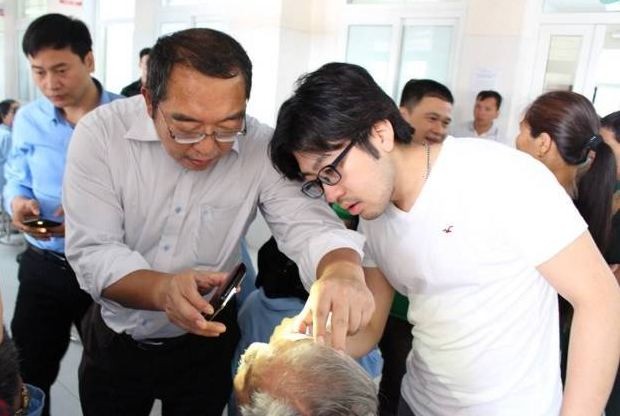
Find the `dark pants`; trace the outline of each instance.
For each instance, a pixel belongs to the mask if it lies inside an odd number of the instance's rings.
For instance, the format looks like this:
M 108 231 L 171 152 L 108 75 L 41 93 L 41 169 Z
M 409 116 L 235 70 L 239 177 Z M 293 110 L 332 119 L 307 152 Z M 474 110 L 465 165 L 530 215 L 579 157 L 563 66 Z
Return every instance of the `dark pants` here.
M 188 334 L 180 337 L 163 340 L 163 345 L 145 345 L 134 340 L 128 334 L 118 334 L 109 328 L 102 319 L 99 305 L 93 305 L 83 323 L 83 338 L 84 350 L 79 370 L 79 387 L 82 409 L 85 416 L 124 416 L 148 416 L 156 398 L 162 400 L 162 416 L 179 415 L 206 415 L 221 416 L 232 389 L 231 362 L 239 337 L 239 329 L 236 320 L 236 304 L 232 300 L 218 316 L 218 320 L 226 325 L 227 331 L 218 337 L 204 337 Z
M 411 409 L 409 407 L 405 400 L 401 395 L 398 403 L 398 407 L 397 416 L 415 416 Z
M 75 323 L 78 328 L 81 320 L 92 301 L 91 297 L 79 288 L 75 275 L 66 260 L 60 255 L 41 252 L 29 247 L 21 258 L 18 275 L 19 285 L 14 315 L 11 325 L 13 339 L 19 351 L 21 372 L 24 381 L 40 388 L 45 392 L 46 402 L 43 415 L 49 415 L 50 403 L 50 389 L 57 377 L 61 361 L 69 345 L 71 324 Z
M 384 362 L 379 389 L 379 412 L 380 416 L 392 416 L 396 415 L 400 396 L 401 382 L 406 370 L 406 358 L 412 346 L 412 325 L 405 321 L 393 316 L 389 316 L 381 339 L 379 345 Z

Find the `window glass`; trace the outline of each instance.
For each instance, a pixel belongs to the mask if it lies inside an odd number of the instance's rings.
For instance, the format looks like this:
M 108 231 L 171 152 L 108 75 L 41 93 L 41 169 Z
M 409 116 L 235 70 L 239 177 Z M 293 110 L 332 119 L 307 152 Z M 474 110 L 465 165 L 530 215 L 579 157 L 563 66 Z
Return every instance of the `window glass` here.
M 135 14 L 135 0 L 105 0 L 97 2 L 99 3 L 100 18 L 105 20 L 116 19 L 133 19 Z
M 353 63 L 362 66 L 369 72 L 377 83 L 388 93 L 389 72 L 390 49 L 392 30 L 391 26 L 385 25 L 353 25 L 349 26 L 346 56 L 346 62 Z
M 599 115 L 603 116 L 620 109 L 620 71 L 618 71 L 618 64 L 620 61 L 620 25 L 609 25 L 606 31 L 606 35 L 603 49 L 599 57 L 596 78 L 596 88 L 594 98 L 594 105 Z
M 4 22 L 4 10 L 2 10 L 2 14 L 0 14 L 0 62 L 5 62 L 5 45 Z M 5 70 L 5 65 L 0 65 L 0 97 L 6 97 L 5 84 L 6 84 L 5 79 L 6 75 Z M 0 9 L 2 9 L 2 6 L 0 6 Z
M 23 54 L 21 45 L 25 29 L 18 31 L 16 50 L 19 51 L 18 56 L 18 99 L 24 102 L 32 100 L 41 96 L 40 92 L 36 87 L 32 78 L 30 64 L 25 55 Z
M 407 81 L 413 78 L 427 78 L 435 80 L 443 84 L 449 84 L 449 74 L 453 26 L 404 26 L 403 36 L 397 92 L 398 96 Z
M 169 6 L 175 6 L 194 5 L 201 4 L 205 2 L 204 0 L 162 0 L 162 4 L 164 7 Z
M 221 20 L 211 19 L 204 17 L 198 17 L 194 19 L 194 27 L 199 28 L 208 28 L 224 32 L 228 32 L 228 26 L 225 22 Z
M 545 0 L 543 8 L 544 12 L 556 13 L 569 12 L 615 12 L 620 11 L 620 3 L 616 0 Z
M 379 5 L 394 4 L 431 3 L 441 3 L 458 2 L 463 0 L 348 0 L 348 4 L 375 4 Z
M 160 35 L 163 35 L 171 33 L 190 28 L 190 24 L 187 22 L 165 22 L 161 24 L 160 29 Z
M 21 1 L 18 1 L 18 12 L 20 17 L 29 19 L 33 19 L 37 17 L 46 13 L 47 9 L 47 0 L 25 0 Z
M 579 61 L 580 52 L 582 44 L 582 36 L 576 35 L 552 35 L 550 40 L 549 49 L 543 84 L 543 93 L 552 90 L 559 90 L 572 91 L 574 85 L 575 77 Z
M 133 39 L 134 26 L 133 22 L 119 22 L 117 23 L 108 23 L 105 28 L 105 78 L 103 82 L 107 90 L 118 92 L 126 85 L 133 80 L 131 79 L 132 69 L 137 65 L 136 60 L 133 54 L 132 43 L 127 39 Z

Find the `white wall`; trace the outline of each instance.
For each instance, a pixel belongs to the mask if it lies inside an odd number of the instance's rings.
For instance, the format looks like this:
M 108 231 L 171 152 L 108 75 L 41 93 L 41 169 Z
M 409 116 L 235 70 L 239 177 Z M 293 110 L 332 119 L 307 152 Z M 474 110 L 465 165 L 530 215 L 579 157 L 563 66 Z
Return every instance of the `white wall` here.
M 453 90 L 455 101 L 454 121 L 457 123 L 473 119 L 472 113 L 476 95 L 480 89 L 493 89 L 498 91 L 504 98 L 498 123 L 502 141 L 512 145 L 516 134 L 515 125 L 517 125 L 523 96 L 527 96 L 528 88 L 520 79 L 527 71 L 521 62 L 528 51 L 533 54 L 532 41 L 535 46 L 535 39 L 527 39 L 524 30 L 531 20 L 530 3 L 539 3 L 538 1 L 524 0 L 470 0 L 465 18 L 463 35 L 457 68 L 457 75 Z

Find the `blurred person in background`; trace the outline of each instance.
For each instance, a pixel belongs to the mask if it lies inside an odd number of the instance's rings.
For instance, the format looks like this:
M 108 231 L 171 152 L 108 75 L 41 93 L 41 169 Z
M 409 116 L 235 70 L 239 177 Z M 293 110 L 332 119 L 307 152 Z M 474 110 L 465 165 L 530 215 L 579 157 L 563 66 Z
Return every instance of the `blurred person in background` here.
M 22 376 L 25 382 L 38 386 L 46 393 L 46 405 L 43 414 L 49 415 L 50 388 L 57 378 L 61 360 L 68 348 L 72 323 L 78 328 L 84 314 L 92 302 L 92 298 L 80 288 L 73 271 L 65 257 L 65 241 L 64 212 L 61 199 L 67 149 L 76 125 L 84 115 L 99 105 L 107 103 L 120 97 L 105 90 L 99 82 L 91 76 L 95 66 L 91 37 L 87 27 L 82 21 L 59 14 L 46 14 L 31 22 L 24 34 L 22 48 L 30 66 L 34 82 L 42 96 L 19 109 L 13 125 L 13 143 L 5 169 L 4 206 L 15 228 L 25 233 L 27 248 L 20 258 L 18 274 L 19 286 L 11 328 L 13 338 L 20 354 Z M 54 221 L 59 225 L 47 227 L 27 226 L 24 220 L 42 218 Z
M 139 61 L 140 77 L 139 79 L 124 87 L 121 91 L 121 95 L 128 97 L 140 94 L 142 86 L 146 85 L 149 55 L 151 51 L 151 47 L 147 47 L 140 50 L 139 55 Z
M 616 161 L 616 182 L 614 196 L 612 204 L 612 211 L 613 215 L 609 243 L 605 256 L 606 260 L 611 266 L 618 281 L 620 282 L 620 111 L 616 111 L 602 118 L 600 133 L 603 139 L 613 151 Z M 606 407 L 606 414 L 610 416 L 613 415 L 620 415 L 620 375 L 617 374 L 613 389 Z
M 498 92 L 491 90 L 479 91 L 476 98 L 473 112 L 474 120 L 466 122 L 456 126 L 453 135 L 456 137 L 471 137 L 486 138 L 498 141 L 499 135 L 498 127 L 494 121 L 499 117 L 502 101 L 502 97 Z
M 593 239 L 601 253 L 606 253 L 610 237 L 612 213 L 612 198 L 616 181 L 616 162 L 612 150 L 599 133 L 601 123 L 591 102 L 581 94 L 565 91 L 552 91 L 539 96 L 528 108 L 520 124 L 520 132 L 516 140 L 517 148 L 529 154 L 543 163 L 555 176 L 572 200 L 587 224 Z M 573 306 L 561 296 L 559 300 L 560 316 L 560 346 L 562 353 L 561 364 L 562 380 L 566 379 L 573 310 Z
M 19 107 L 19 103 L 15 100 L 11 99 L 7 99 L 0 102 L 0 117 L 1 121 L 0 128 L 0 190 L 2 190 L 5 182 L 4 173 L 4 166 L 8 158 L 12 143 L 12 129 L 14 117 Z
M 448 88 L 439 82 L 428 79 L 411 79 L 405 85 L 401 94 L 400 106 L 399 110 L 403 118 L 414 128 L 413 135 L 413 142 L 420 144 L 442 143 L 448 135 L 448 129 L 452 121 L 452 113 L 454 102 L 452 94 Z

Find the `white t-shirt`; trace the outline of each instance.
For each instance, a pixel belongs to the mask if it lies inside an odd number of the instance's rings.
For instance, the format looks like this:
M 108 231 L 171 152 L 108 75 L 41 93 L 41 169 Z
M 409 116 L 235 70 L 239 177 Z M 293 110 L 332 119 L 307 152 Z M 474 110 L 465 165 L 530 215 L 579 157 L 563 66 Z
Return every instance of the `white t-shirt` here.
M 552 257 L 583 233 L 587 227 L 564 190 L 549 170 L 530 156 L 495 142 L 448 137 L 411 212 L 404 212 L 392 205 L 376 220 L 360 222 L 360 228 L 367 238 L 365 265 L 379 267 L 396 290 L 407 295 L 410 301 L 408 319 L 414 326 L 412 351 L 407 358 L 407 373 L 403 380 L 402 395 L 417 416 L 436 415 L 503 415 L 558 415 L 561 404 L 557 294 L 535 268 Z

